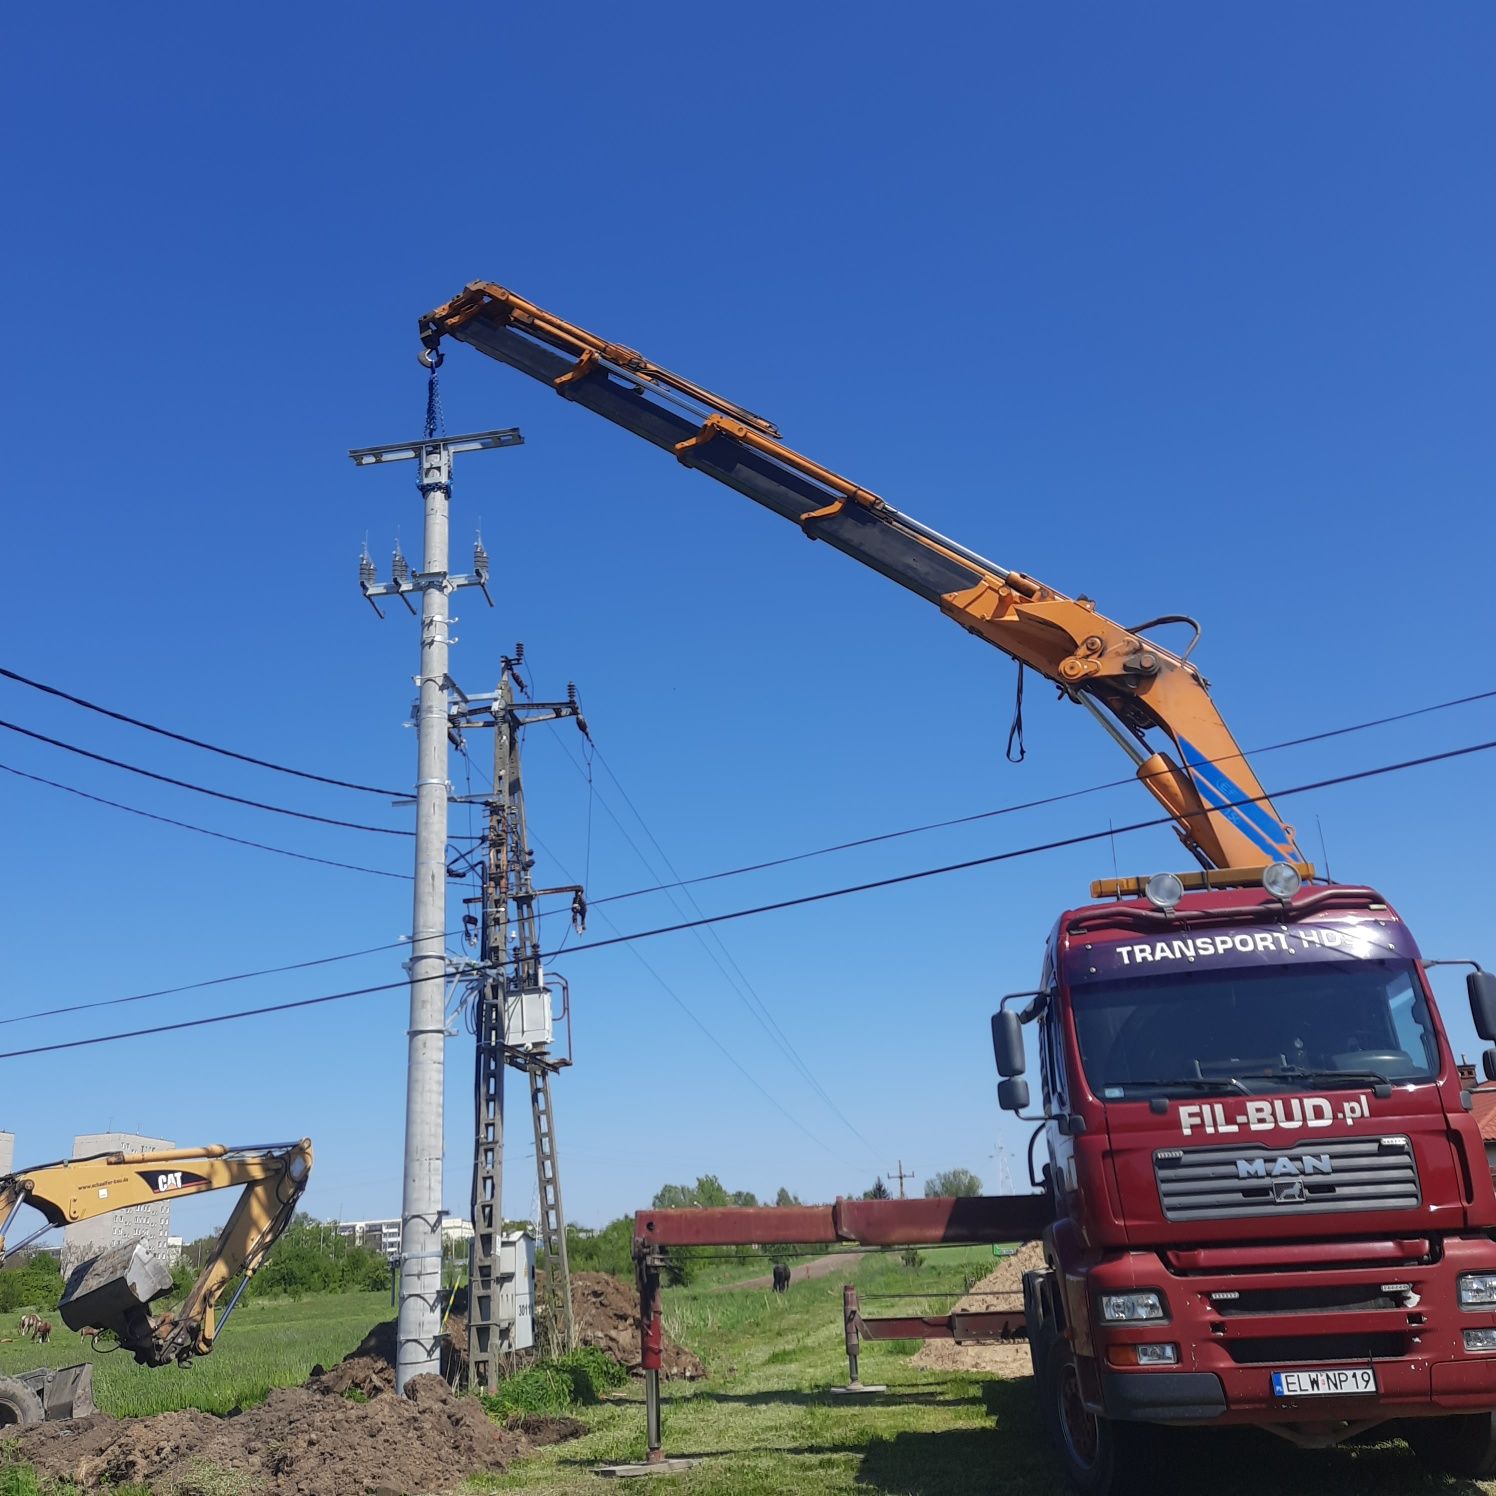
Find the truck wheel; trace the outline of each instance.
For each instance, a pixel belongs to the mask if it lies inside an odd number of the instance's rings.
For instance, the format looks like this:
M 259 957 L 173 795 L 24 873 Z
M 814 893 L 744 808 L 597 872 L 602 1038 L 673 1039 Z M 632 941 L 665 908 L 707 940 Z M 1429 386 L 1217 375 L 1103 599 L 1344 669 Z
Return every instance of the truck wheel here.
M 1066 1343 L 1057 1342 L 1048 1356 L 1045 1381 L 1046 1420 L 1070 1484 L 1082 1496 L 1124 1496 L 1149 1488 L 1149 1471 L 1140 1446 L 1143 1431 L 1135 1425 L 1113 1421 L 1088 1411 L 1084 1405 L 1074 1354 Z
M 0 1427 L 23 1427 L 41 1423 L 44 1419 L 43 1405 L 37 1395 L 23 1383 L 13 1378 L 0 1376 Z
M 1433 1469 L 1473 1479 L 1488 1479 L 1496 1475 L 1496 1415 L 1479 1413 L 1411 1420 L 1405 1425 L 1404 1436 L 1418 1458 Z

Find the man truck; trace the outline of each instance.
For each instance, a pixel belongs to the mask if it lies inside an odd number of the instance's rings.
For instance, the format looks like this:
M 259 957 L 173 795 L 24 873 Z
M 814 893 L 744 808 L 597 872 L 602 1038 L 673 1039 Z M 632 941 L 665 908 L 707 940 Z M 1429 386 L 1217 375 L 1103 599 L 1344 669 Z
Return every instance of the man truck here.
M 1036 990 L 1005 999 L 992 1021 L 1001 1106 L 1034 1123 L 1033 1194 L 963 1202 L 851 1202 L 779 1212 L 643 1211 L 636 1227 L 652 1455 L 658 1453 L 658 1264 L 670 1244 L 860 1240 L 879 1243 L 1042 1238 L 1045 1265 L 1025 1279 L 1023 1319 L 1046 1423 L 1073 1485 L 1087 1496 L 1107 1496 L 1146 1483 L 1155 1467 L 1139 1441 L 1155 1426 L 1253 1424 L 1305 1446 L 1328 1445 L 1380 1427 L 1406 1438 L 1429 1463 L 1470 1476 L 1496 1475 L 1496 1199 L 1477 1127 L 1414 937 L 1376 890 L 1317 879 L 1213 702 L 1192 655 L 1199 625 L 1177 614 L 1129 627 L 1020 571 L 999 566 L 784 443 L 774 423 L 493 283 L 477 282 L 421 319 L 422 361 L 434 371 L 449 337 L 507 364 L 765 507 L 938 607 L 961 626 L 1044 676 L 1096 719 L 1127 754 L 1200 871 L 1109 880 L 1054 924 Z M 1496 979 L 1476 967 L 1467 978 L 1477 1032 L 1496 1040 Z M 1151 637 L 1164 624 L 1194 629 L 1181 653 Z M 1031 1113 L 1026 1049 L 1037 1055 L 1039 1108 Z

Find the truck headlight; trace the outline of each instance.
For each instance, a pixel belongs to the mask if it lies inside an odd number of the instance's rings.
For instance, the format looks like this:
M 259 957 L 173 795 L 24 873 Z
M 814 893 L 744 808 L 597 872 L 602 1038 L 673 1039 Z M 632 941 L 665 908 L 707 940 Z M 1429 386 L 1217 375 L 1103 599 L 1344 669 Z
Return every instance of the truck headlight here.
M 1147 1290 L 1108 1294 L 1103 1294 L 1100 1299 L 1101 1319 L 1109 1323 L 1126 1323 L 1163 1320 L 1165 1316 L 1161 1295 L 1156 1291 Z M 1496 1275 L 1489 1280 L 1496 1291 Z
M 1458 1301 L 1461 1309 L 1483 1309 L 1496 1308 L 1496 1273 L 1469 1273 L 1460 1275 L 1457 1280 Z
M 1496 1351 L 1496 1329 L 1488 1328 L 1484 1329 L 1468 1329 L 1463 1332 L 1464 1347 L 1467 1351 L 1484 1352 Z
M 1138 1365 L 1173 1365 L 1178 1364 L 1179 1357 L 1177 1344 L 1139 1344 L 1136 1348 Z

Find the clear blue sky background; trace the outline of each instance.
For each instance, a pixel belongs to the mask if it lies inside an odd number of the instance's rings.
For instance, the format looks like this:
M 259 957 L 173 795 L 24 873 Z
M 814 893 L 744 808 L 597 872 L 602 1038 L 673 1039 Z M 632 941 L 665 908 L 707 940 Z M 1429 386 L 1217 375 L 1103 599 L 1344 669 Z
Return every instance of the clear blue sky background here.
M 411 470 L 355 471 L 345 449 L 415 435 L 423 410 L 415 320 L 472 278 L 494 278 L 773 417 L 793 443 L 1000 561 L 1096 598 L 1122 622 L 1176 610 L 1203 618 L 1200 659 L 1248 747 L 1492 687 L 1493 13 L 1478 4 L 1281 7 L 758 6 L 751 12 L 654 6 L 34 7 L 11 14 L 2 58 L 7 190 L 5 663 L 117 707 L 261 755 L 381 785 L 411 782 L 412 619 L 376 620 L 354 585 L 359 546 L 419 548 Z M 458 558 L 481 515 L 498 608 L 462 594 L 454 670 L 470 689 L 492 688 L 501 650 L 524 638 L 543 695 L 578 681 L 600 749 L 678 870 L 691 875 L 1110 780 L 1126 765 L 1083 715 L 1030 683 L 1027 764 L 1003 762 L 1014 670 L 912 597 L 500 366 L 458 348 L 442 373 L 450 429 L 522 425 L 523 449 L 464 461 L 454 501 Z M 1017 1157 L 1024 1134 L 995 1111 L 986 1018 L 1003 991 L 1031 985 L 1051 919 L 1113 861 L 1104 843 L 723 927 L 725 946 L 862 1138 L 792 1073 L 703 946 L 687 934 L 570 959 L 577 1061 L 556 1092 L 571 1216 L 596 1224 L 706 1170 L 732 1187 L 826 1199 L 894 1168 L 968 1167 L 995 1184 L 999 1142 Z M 377 945 L 409 930 L 408 886 L 217 843 L 1 775 L 5 1015 Z M 24 1158 L 61 1154 L 75 1131 L 124 1126 L 190 1141 L 315 1137 L 314 1213 L 352 1217 L 398 1211 L 406 997 L 395 993 L 272 1018 L 4 1063 L 3 1118 Z M 1320 816 L 1336 875 L 1382 885 L 1432 954 L 1494 957 L 1491 759 L 1479 757 L 1285 803 L 1315 848 Z M 709 912 L 1141 819 L 1153 802 L 1131 788 L 704 887 Z M 545 881 L 588 872 L 595 897 L 653 882 L 609 813 L 654 857 L 616 784 L 600 773 L 591 834 L 574 733 L 532 732 L 526 753 Z M 405 871 L 406 845 L 216 804 L 0 733 L 0 762 L 165 814 L 318 855 Z M 0 716 L 163 772 L 332 815 L 400 825 L 404 811 L 211 759 L 4 684 Z M 6 1049 L 398 979 L 392 952 L 308 972 L 0 1029 Z M 1261 759 L 1272 788 L 1496 735 L 1489 704 Z M 471 1050 L 449 1044 L 449 1210 L 467 1213 Z M 528 1214 L 533 1194 L 527 1112 L 515 1092 L 507 1208 Z M 1125 869 L 1179 864 L 1169 833 L 1118 839 Z M 776 1111 L 667 996 L 665 982 L 795 1121 Z M 611 909 L 626 932 L 677 918 L 658 897 Z M 1441 985 L 1457 1046 L 1476 1048 L 1457 977 Z

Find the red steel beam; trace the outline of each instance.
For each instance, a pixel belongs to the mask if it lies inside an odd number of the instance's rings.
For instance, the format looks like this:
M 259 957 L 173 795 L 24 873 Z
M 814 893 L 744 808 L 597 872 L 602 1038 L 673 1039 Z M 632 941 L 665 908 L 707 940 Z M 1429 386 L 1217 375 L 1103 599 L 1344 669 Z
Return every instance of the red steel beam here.
M 706 1246 L 858 1243 L 873 1246 L 998 1243 L 1037 1239 L 1051 1216 L 1045 1195 L 1033 1194 L 908 1200 L 839 1200 L 833 1205 L 774 1208 L 715 1207 L 642 1211 L 636 1214 L 635 1248 L 642 1251 L 672 1246 Z
M 671 1209 L 637 1212 L 635 1240 L 638 1247 L 821 1244 L 838 1243 L 831 1205 L 775 1208 L 720 1207 Z
M 893 1316 L 869 1318 L 858 1315 L 857 1324 L 861 1338 L 872 1341 L 913 1339 L 924 1340 L 952 1340 L 960 1342 L 981 1343 L 1021 1340 L 1025 1338 L 1025 1319 L 1022 1312 L 1001 1313 L 982 1312 L 978 1313 L 955 1313 L 945 1316 Z
M 1041 1194 L 905 1200 L 839 1200 L 835 1207 L 837 1228 L 843 1239 L 875 1246 L 901 1246 L 951 1243 L 986 1244 L 1038 1239 L 1051 1217 L 1048 1199 Z

